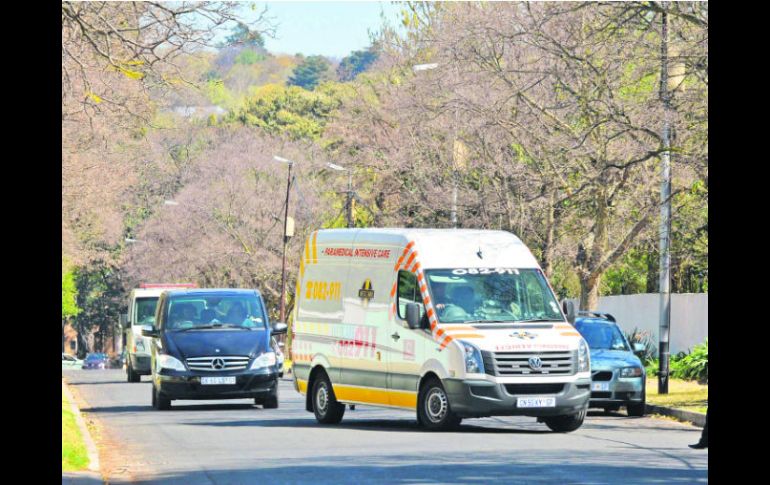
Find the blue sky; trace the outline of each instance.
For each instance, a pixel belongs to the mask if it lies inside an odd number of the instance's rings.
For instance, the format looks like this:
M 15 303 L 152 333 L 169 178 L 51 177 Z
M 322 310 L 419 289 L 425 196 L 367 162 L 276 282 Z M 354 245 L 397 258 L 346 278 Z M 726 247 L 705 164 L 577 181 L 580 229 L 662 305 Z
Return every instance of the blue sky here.
M 394 23 L 400 7 L 392 2 L 364 1 L 275 1 L 273 2 L 257 2 L 258 12 L 266 4 L 268 8 L 268 15 L 277 26 L 275 39 L 266 37 L 265 47 L 271 52 L 291 54 L 318 55 L 341 58 L 347 55 L 353 50 L 361 50 L 370 44 L 367 30 L 378 31 L 382 23 L 379 13 L 384 12 L 390 23 Z

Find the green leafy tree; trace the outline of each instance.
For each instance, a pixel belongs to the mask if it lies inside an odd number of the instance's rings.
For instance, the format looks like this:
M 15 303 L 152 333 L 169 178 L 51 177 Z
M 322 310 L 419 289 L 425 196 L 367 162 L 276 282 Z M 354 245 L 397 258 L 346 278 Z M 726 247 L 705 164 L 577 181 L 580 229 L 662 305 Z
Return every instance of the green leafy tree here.
M 287 83 L 289 86 L 298 86 L 311 91 L 323 81 L 330 79 L 331 65 L 327 59 L 322 56 L 311 56 L 304 59 L 302 63 L 295 68 Z
M 359 74 L 367 70 L 378 58 L 378 54 L 371 49 L 355 51 L 343 59 L 337 69 L 337 75 L 339 80 L 343 82 L 352 81 Z

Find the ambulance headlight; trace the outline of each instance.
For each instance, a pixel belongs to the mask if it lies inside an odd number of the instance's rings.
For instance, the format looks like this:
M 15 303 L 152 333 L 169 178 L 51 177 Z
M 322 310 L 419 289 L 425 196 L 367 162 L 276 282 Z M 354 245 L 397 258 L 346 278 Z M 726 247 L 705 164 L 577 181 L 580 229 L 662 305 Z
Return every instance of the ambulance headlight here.
M 276 363 L 276 356 L 275 352 L 264 352 L 256 358 L 249 369 L 254 370 L 274 366 Z
M 580 338 L 578 349 L 578 372 L 586 372 L 590 371 L 590 358 L 588 346 L 583 338 Z
M 181 361 L 170 355 L 166 354 L 159 354 L 157 360 L 157 366 L 161 369 L 167 369 L 181 371 L 185 371 L 186 369 L 184 365 Z
M 465 363 L 466 373 L 484 373 L 484 366 L 480 350 L 476 346 L 464 341 L 460 341 L 463 351 Z

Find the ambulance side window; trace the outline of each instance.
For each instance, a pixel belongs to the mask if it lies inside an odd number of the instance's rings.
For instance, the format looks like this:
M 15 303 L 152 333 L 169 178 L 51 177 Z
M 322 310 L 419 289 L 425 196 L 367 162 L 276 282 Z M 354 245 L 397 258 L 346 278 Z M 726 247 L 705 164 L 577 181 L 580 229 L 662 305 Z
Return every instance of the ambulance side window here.
M 402 319 L 406 319 L 406 304 L 412 302 L 421 304 L 422 300 L 417 282 L 416 274 L 406 271 L 399 271 L 398 276 L 398 287 L 397 294 L 398 316 Z M 421 309 L 421 315 L 424 310 Z

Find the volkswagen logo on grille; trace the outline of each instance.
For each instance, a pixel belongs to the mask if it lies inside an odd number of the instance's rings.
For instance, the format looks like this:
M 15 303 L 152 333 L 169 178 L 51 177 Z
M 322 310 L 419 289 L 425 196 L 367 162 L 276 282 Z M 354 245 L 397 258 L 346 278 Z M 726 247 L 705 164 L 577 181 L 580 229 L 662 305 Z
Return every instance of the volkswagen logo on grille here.
M 538 370 L 541 369 L 542 365 L 542 361 L 540 357 L 530 357 L 528 360 L 529 367 L 534 370 Z
M 214 358 L 211 363 L 211 367 L 216 370 L 220 370 L 224 368 L 225 367 L 225 363 L 223 359 L 221 358 Z

